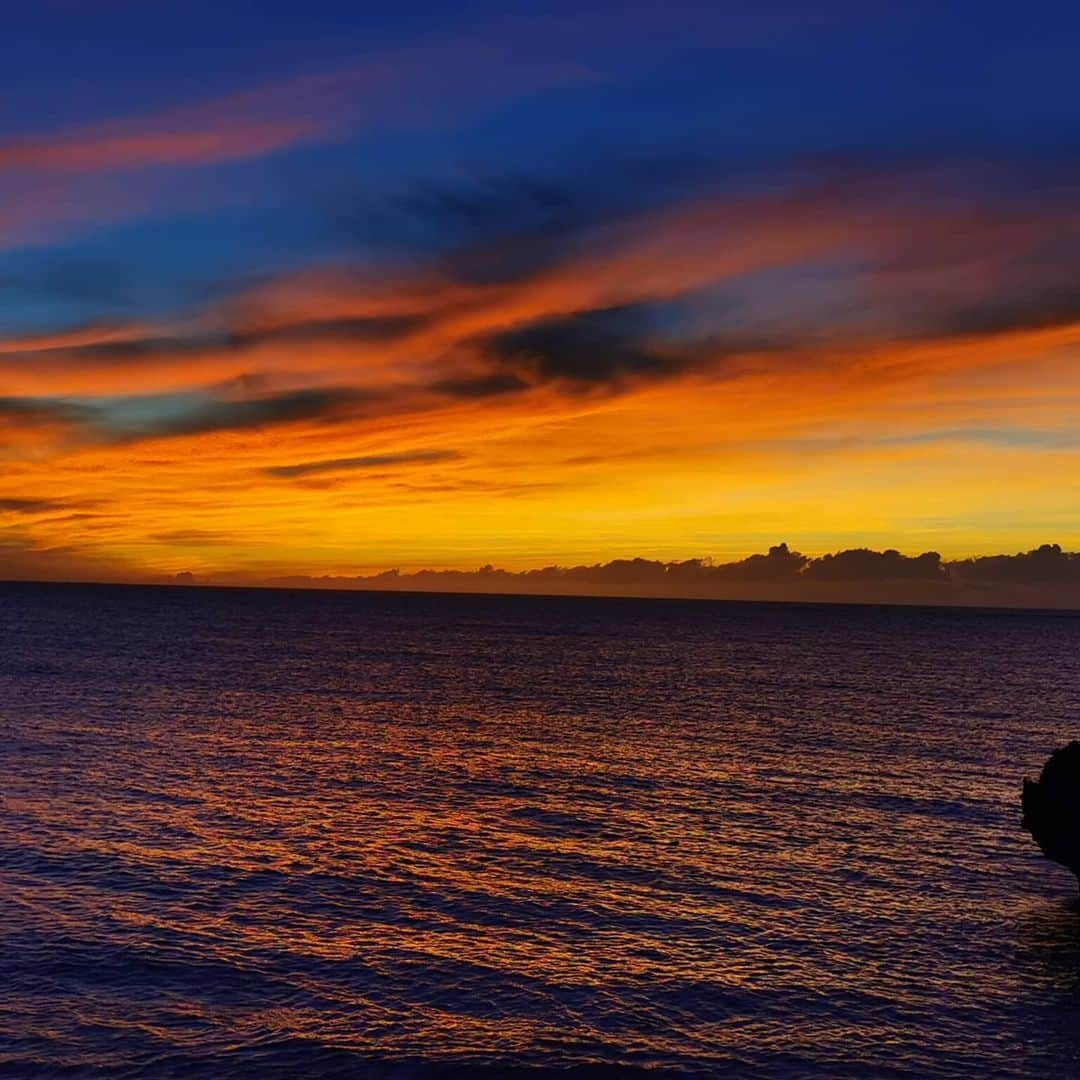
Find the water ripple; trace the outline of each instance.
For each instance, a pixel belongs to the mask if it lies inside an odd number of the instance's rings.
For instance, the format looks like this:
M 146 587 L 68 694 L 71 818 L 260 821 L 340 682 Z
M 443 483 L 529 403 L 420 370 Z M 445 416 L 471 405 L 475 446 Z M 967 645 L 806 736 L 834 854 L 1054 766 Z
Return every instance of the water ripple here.
M 948 1077 L 1080 1075 L 1080 918 L 1064 904 L 1075 885 L 1039 858 L 1018 825 L 1018 781 L 1080 726 L 1080 620 L 1068 616 L 637 602 L 2 586 L 0 594 L 0 1077 L 530 1076 Z

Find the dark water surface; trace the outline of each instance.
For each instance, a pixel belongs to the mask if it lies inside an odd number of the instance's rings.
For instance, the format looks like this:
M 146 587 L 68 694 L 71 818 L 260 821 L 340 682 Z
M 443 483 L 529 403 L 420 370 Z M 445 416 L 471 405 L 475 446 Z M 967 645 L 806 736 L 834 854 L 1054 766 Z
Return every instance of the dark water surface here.
M 574 1067 L 582 1077 L 651 1069 L 724 1076 L 1064 1076 L 1080 1074 L 1080 915 L 1068 909 L 1074 879 L 1040 858 L 1019 825 L 1018 786 L 1060 742 L 1080 735 L 1080 618 L 1068 615 L 632 601 L 0 585 L 0 1075 L 136 1077 L 434 1076 Z

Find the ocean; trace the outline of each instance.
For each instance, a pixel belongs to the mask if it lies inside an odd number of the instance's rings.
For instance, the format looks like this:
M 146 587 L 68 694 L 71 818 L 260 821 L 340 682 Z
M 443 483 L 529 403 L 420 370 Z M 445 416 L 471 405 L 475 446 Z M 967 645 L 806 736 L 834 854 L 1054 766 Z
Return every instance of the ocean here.
M 1042 858 L 1020 825 L 1019 788 L 1055 747 L 1080 735 L 1080 616 L 1058 613 L 695 602 L 3 584 L 0 588 L 0 1075 L 19 1077 L 437 1077 L 674 1075 L 760 1077 L 1036 1077 L 1080 1075 L 1080 919 L 1073 876 Z

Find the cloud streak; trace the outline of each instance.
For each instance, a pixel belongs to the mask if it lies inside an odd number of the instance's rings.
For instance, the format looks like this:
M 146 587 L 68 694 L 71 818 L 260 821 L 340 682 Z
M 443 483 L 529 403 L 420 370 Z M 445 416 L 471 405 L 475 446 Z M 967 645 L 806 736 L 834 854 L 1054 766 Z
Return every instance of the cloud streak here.
M 184 106 L 166 108 L 121 120 L 59 132 L 53 135 L 0 142 L 0 171 L 86 173 L 168 166 L 190 166 L 258 156 L 306 141 L 349 139 L 361 131 L 390 123 L 428 123 L 445 116 L 457 106 L 491 93 L 514 94 L 523 90 L 585 79 L 585 69 L 568 63 L 537 60 L 511 63 L 506 44 L 456 41 L 435 45 L 417 46 L 375 56 L 356 66 L 291 76 Z
M 265 471 L 268 475 L 289 479 L 324 473 L 331 473 L 396 467 L 402 465 L 440 463 L 459 459 L 461 455 L 452 450 L 415 450 L 384 454 L 376 454 L 356 457 L 307 462 L 269 467 Z
M 675 536 L 660 549 L 682 554 L 717 527 L 744 531 L 746 546 L 786 524 L 778 509 L 860 544 L 951 511 L 958 491 L 985 491 L 965 470 L 978 467 L 1012 493 L 1018 510 L 1002 535 L 1021 543 L 1053 531 L 1068 541 L 1069 480 L 1079 445 L 1068 437 L 1080 391 L 1075 360 L 1080 328 L 1066 294 L 1069 263 L 1060 252 L 1078 225 L 1068 202 L 1027 202 L 988 184 L 965 203 L 947 183 L 916 189 L 921 174 L 817 167 L 778 174 L 766 189 L 678 184 L 609 206 L 512 185 L 499 200 L 528 199 L 520 217 L 505 203 L 464 212 L 453 243 L 375 265 L 356 259 L 270 275 L 158 320 L 111 320 L 0 340 L 0 445 L 13 499 L 94 500 L 102 509 L 92 522 L 22 514 L 38 543 L 59 549 L 85 539 L 104 556 L 133 560 L 148 572 L 249 570 L 265 581 L 285 570 L 339 572 L 398 564 L 401 536 L 438 534 L 407 560 L 413 568 L 441 544 L 445 563 L 512 548 L 515 557 L 608 556 L 629 543 Z M 937 589 L 942 567 L 883 552 L 799 565 L 799 588 L 843 591 L 880 578 L 883 559 L 918 591 Z M 791 586 L 793 553 L 780 551 L 712 576 L 733 586 Z M 548 199 L 561 223 L 537 259 L 514 257 L 522 227 Z M 948 544 L 952 556 L 976 551 L 985 506 L 972 497 Z M 188 544 L 202 562 L 178 568 L 175 537 L 218 536 L 213 544 Z M 162 513 L 152 530 L 132 508 L 151 503 Z M 272 565 L 275 551 L 290 552 L 291 566 Z M 842 474 L 842 498 L 823 495 Z
M 514 57 L 511 40 L 451 40 L 390 50 L 352 66 L 293 75 L 190 104 L 166 107 L 107 121 L 0 141 L 0 183 L 6 205 L 0 216 L 0 248 L 56 239 L 57 234 L 113 224 L 145 213 L 161 202 L 153 177 L 135 182 L 132 175 L 247 161 L 298 148 L 347 144 L 381 130 L 438 127 L 467 106 L 494 100 L 510 100 L 521 93 L 589 80 L 585 67 L 557 59 Z M 125 176 L 124 184 L 85 187 L 87 179 Z
M 21 514 L 32 515 L 64 508 L 64 504 L 56 500 L 44 498 L 16 497 L 0 497 L 0 513 Z
M 0 145 L 0 172 L 27 171 L 76 174 L 171 166 L 193 166 L 257 156 L 281 149 L 316 133 L 315 125 L 294 122 L 238 124 L 223 119 L 209 124 L 205 130 L 152 131 L 159 118 L 149 116 L 145 122 L 150 130 L 110 131 L 76 131 L 44 139 L 18 141 Z

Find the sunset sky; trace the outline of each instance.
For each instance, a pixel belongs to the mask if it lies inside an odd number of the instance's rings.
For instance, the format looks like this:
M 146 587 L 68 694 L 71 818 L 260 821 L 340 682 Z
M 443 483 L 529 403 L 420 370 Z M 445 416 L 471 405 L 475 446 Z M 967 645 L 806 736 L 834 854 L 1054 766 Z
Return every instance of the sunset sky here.
M 1080 542 L 1080 20 L 1075 4 L 548 3 L 544 5 L 164 0 L 17 0 L 3 15 L 5 93 L 0 100 L 0 577 L 153 578 L 184 572 L 262 576 L 581 563 L 626 556 L 739 558 L 782 540 L 809 554 L 863 545 L 961 556 Z

